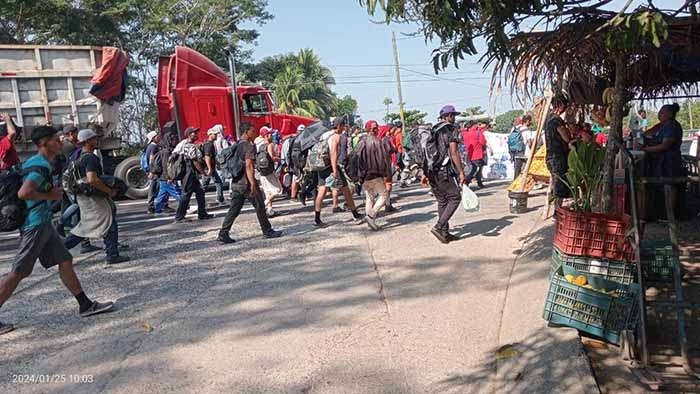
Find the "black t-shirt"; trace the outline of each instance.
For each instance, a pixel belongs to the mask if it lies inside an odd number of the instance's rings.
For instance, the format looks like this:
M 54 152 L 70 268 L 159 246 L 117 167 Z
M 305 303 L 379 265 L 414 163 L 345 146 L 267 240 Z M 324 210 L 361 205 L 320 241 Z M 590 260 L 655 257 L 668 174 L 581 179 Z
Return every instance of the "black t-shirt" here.
M 437 148 L 441 158 L 444 160 L 445 158 L 449 157 L 449 148 L 451 143 L 454 142 L 458 144 L 462 143 L 461 133 L 460 132 L 459 127 L 453 124 L 445 124 L 443 127 L 439 128 L 437 136 Z
M 546 160 L 560 160 L 567 161 L 567 144 L 562 138 L 557 129 L 564 124 L 563 119 L 557 115 L 553 115 L 548 121 L 545 128 L 545 138 L 547 149 Z
M 151 157 L 155 155 L 160 149 L 160 148 L 157 144 L 153 143 L 151 143 L 146 147 L 146 151 L 145 152 L 149 161 L 149 164 L 151 164 L 150 161 Z
M 256 159 L 256 150 L 255 145 L 248 141 L 243 139 L 242 139 L 237 142 L 238 146 L 236 153 L 236 156 L 238 160 L 244 161 L 243 166 L 243 173 L 241 177 L 238 181 L 232 182 L 232 191 L 243 192 L 247 190 L 249 185 L 247 177 L 245 173 L 245 160 L 252 160 L 254 163 Z
M 82 153 L 80 158 L 85 176 L 89 172 L 93 172 L 97 173 L 97 176 L 103 176 L 103 171 L 102 166 L 99 159 L 95 154 L 91 153 Z
M 204 157 L 208 156 L 213 159 L 217 158 L 216 157 L 216 150 L 213 141 L 206 141 L 202 146 L 202 150 Z

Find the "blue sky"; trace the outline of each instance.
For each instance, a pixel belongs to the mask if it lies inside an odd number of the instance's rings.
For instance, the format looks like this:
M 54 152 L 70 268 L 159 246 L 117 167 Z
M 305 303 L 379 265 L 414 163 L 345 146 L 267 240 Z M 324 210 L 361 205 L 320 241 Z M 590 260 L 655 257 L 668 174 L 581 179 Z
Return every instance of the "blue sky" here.
M 398 102 L 391 39 L 392 30 L 397 32 L 400 63 L 407 70 L 401 70 L 404 101 L 407 108 L 415 108 L 429 113 L 429 119 L 433 119 L 443 104 L 453 104 L 459 109 L 478 105 L 493 111 L 493 102 L 496 102 L 496 112 L 503 112 L 513 107 L 509 96 L 494 100 L 489 99 L 490 72 L 483 73 L 481 65 L 476 64 L 478 57 L 463 60 L 459 69 L 448 69 L 435 78 L 431 62 L 432 45 L 427 45 L 422 37 L 407 38 L 401 34 L 413 31 L 410 26 L 379 23 L 373 23 L 367 13 L 356 0 L 269 0 L 269 11 L 276 17 L 258 30 L 261 34 L 253 53 L 254 59 L 258 60 L 264 57 L 287 52 L 294 52 L 306 47 L 311 48 L 321 57 L 322 62 L 330 67 L 338 83 L 332 88 L 341 96 L 349 94 L 359 101 L 359 112 L 363 119 L 382 118 L 385 112 L 383 99 L 388 96 L 395 102 L 391 109 L 397 112 Z

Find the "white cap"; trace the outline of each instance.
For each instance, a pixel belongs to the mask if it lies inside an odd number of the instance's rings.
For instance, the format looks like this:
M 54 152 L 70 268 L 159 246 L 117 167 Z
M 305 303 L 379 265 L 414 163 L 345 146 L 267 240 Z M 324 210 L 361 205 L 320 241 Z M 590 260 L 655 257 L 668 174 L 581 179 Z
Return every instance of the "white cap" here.
M 207 134 L 210 135 L 223 134 L 224 127 L 222 125 L 218 124 L 216 125 L 215 125 L 207 131 Z
M 302 124 L 298 126 L 297 131 L 297 132 L 301 132 L 305 130 L 305 126 Z
M 83 129 L 78 132 L 78 140 L 81 144 L 82 143 L 93 138 L 97 137 L 97 135 L 95 131 L 91 129 Z
M 156 131 L 152 131 L 147 134 L 147 140 L 149 143 L 152 142 L 155 137 L 158 136 L 158 132 Z

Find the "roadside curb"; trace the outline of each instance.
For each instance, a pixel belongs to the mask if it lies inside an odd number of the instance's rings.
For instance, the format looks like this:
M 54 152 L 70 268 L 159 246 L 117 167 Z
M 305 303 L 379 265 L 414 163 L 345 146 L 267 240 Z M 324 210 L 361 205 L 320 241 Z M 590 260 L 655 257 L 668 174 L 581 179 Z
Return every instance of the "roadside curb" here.
M 521 393 L 547 393 L 592 394 L 600 393 L 577 330 L 566 328 L 549 328 L 546 321 L 542 319 L 542 312 L 549 281 L 552 231 L 553 227 L 551 221 L 543 221 L 539 214 L 530 231 L 523 238 L 522 246 L 515 256 L 506 294 L 499 329 L 498 349 L 495 355 L 496 375 L 494 381 L 494 392 Z

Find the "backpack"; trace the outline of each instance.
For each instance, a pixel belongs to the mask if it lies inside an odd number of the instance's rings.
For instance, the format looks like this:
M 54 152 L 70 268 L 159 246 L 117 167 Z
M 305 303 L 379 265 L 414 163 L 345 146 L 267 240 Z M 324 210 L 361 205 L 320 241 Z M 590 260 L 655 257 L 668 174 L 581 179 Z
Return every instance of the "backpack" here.
M 427 140 L 431 134 L 431 128 L 422 125 L 411 131 L 410 137 L 412 148 L 409 152 L 409 154 L 413 162 L 417 163 L 418 165 L 423 166 L 425 159 L 425 153 L 422 147 L 426 146 Z
M 23 183 L 22 176 L 32 172 L 37 172 L 43 177 L 45 181 L 50 182 L 51 178 L 51 174 L 47 168 L 39 166 L 33 166 L 20 170 L 18 165 L 0 173 L 0 232 L 5 232 L 14 231 L 20 228 L 26 220 L 30 210 L 46 201 L 40 201 L 29 207 L 26 202 L 18 197 L 18 193 Z
M 525 151 L 525 146 L 523 137 L 521 131 L 518 127 L 513 127 L 512 131 L 508 136 L 507 142 L 510 153 L 520 153 Z
M 346 164 L 344 168 L 346 176 L 354 183 L 358 183 L 360 176 L 360 153 L 358 149 L 353 149 L 348 155 Z
M 274 163 L 267 150 L 267 144 L 262 144 L 257 147 L 256 162 L 256 167 L 262 176 L 266 176 L 271 174 L 274 170 Z
M 420 140 L 420 148 L 422 161 L 417 161 L 417 163 L 422 164 L 424 172 L 434 172 L 441 169 L 445 160 L 445 157 L 438 148 L 439 133 L 444 132 L 446 128 L 454 126 L 447 122 L 439 122 L 427 133 L 422 134 Z
M 221 153 L 217 157 L 218 164 L 228 172 L 232 178 L 233 181 L 236 182 L 241 179 L 244 173 L 245 166 L 244 161 L 238 156 L 238 143 L 234 143 L 223 149 Z
M 148 155 L 145 149 L 140 158 L 140 166 L 142 170 L 146 172 L 150 172 L 150 168 Z
M 307 163 L 308 153 L 307 151 L 303 151 L 301 147 L 301 142 L 295 137 L 292 143 L 290 151 L 289 158 L 291 165 L 292 170 L 296 175 L 300 175 L 306 166 Z
M 156 152 L 153 158 L 152 163 L 150 163 L 150 172 L 155 175 L 160 177 L 163 173 L 163 171 L 162 150 L 158 150 L 160 151 Z
M 307 163 L 308 169 L 311 171 L 321 171 L 327 169 L 330 165 L 330 158 L 329 145 L 327 140 L 322 139 L 314 145 L 310 150 L 308 154 Z
M 82 161 L 83 153 L 79 157 L 71 161 L 66 169 L 61 176 L 61 183 L 63 190 L 70 194 L 74 195 L 83 194 L 81 195 L 92 196 L 98 192 L 92 185 L 88 184 L 85 178 L 81 172 Z
M 168 177 L 169 179 L 177 181 L 177 180 L 181 180 L 184 178 L 186 171 L 186 160 L 183 155 L 175 153 L 171 153 L 168 158 L 166 166 Z

